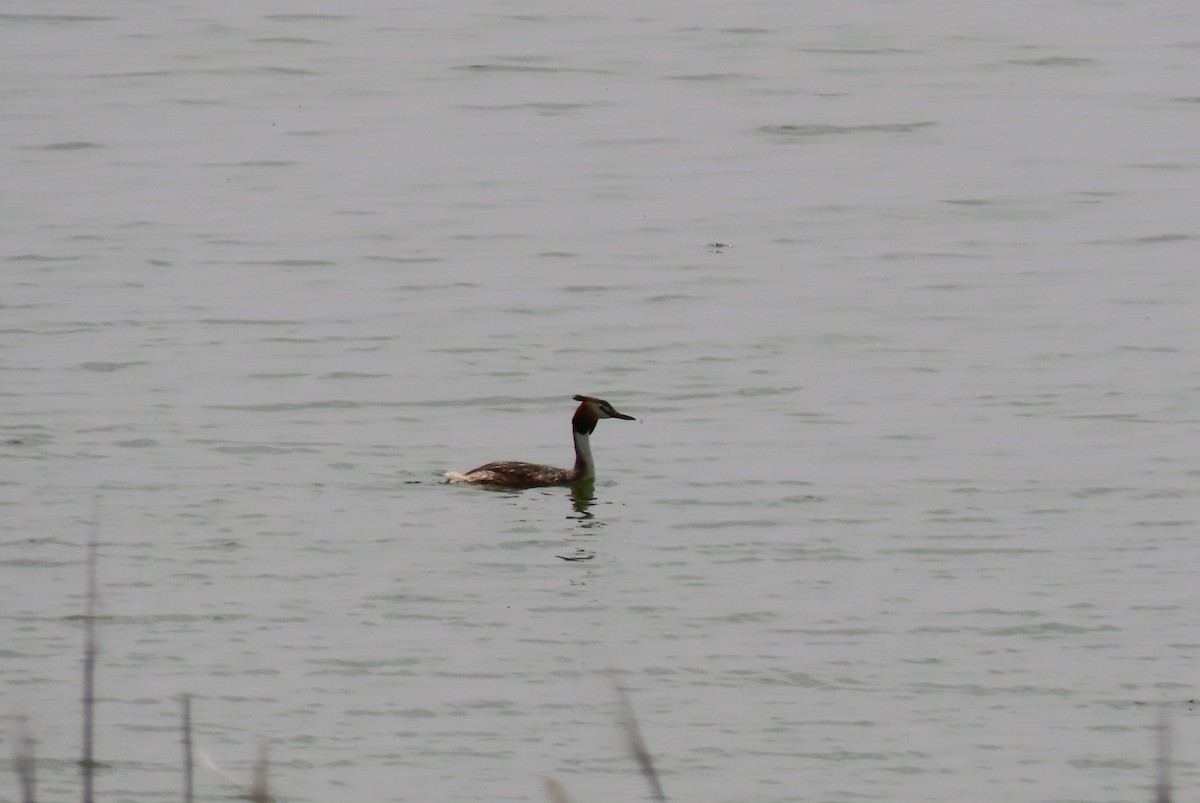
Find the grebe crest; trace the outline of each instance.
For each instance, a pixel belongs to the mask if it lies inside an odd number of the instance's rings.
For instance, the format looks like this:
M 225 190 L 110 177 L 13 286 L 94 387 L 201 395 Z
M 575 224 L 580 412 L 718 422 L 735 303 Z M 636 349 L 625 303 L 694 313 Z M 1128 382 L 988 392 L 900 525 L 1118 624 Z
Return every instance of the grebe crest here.
M 573 399 L 580 402 L 572 418 L 572 428 L 576 459 L 571 469 L 514 461 L 491 462 L 464 473 L 449 472 L 444 475 L 449 483 L 485 485 L 518 489 L 525 488 L 567 485 L 594 479 L 595 469 L 589 439 L 599 420 L 607 418 L 626 420 L 637 420 L 632 416 L 618 412 L 609 402 L 595 397 L 575 395 Z

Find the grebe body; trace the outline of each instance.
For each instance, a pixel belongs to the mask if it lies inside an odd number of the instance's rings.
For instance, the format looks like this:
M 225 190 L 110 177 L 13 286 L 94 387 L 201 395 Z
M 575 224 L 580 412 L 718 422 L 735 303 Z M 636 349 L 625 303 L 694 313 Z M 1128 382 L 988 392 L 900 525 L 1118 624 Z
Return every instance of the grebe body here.
M 444 474 L 448 483 L 485 485 L 518 489 L 526 488 L 569 485 L 594 479 L 595 469 L 589 439 L 599 420 L 607 418 L 635 421 L 634 417 L 620 413 L 606 400 L 577 394 L 573 399 L 580 402 L 571 421 L 576 459 L 573 467 L 569 469 L 516 461 L 501 461 L 488 463 L 464 473 L 450 472 Z

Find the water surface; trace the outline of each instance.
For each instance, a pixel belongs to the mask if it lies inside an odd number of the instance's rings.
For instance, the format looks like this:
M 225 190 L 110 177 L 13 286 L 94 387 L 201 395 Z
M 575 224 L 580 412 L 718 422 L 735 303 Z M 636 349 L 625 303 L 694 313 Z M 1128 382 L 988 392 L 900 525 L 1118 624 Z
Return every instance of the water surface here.
M 481 0 L 447 10 L 355 2 L 333 11 L 293 5 L 15 8 L 0 16 L 5 168 L 0 562 L 3 714 L 31 717 L 45 798 L 75 795 L 84 543 L 98 520 L 102 596 L 99 733 L 102 800 L 178 800 L 177 694 L 193 693 L 198 744 L 229 772 L 248 778 L 258 740 L 270 742 L 277 790 L 287 800 L 541 800 L 540 776 L 553 773 L 581 800 L 647 795 L 617 735 L 608 669 L 620 670 L 674 800 L 1148 801 L 1156 705 L 1172 711 L 1182 798 L 1196 785 L 1197 481 L 1196 85 L 1190 5 L 1074 2 L 969 9 L 943 2 L 569 7 Z M 572 394 L 602 395 L 639 422 L 602 422 L 593 440 L 600 476 L 589 498 L 558 489 L 500 493 L 438 485 L 440 472 L 504 458 L 569 464 Z M 232 790 L 205 775 L 200 794 L 218 800 Z

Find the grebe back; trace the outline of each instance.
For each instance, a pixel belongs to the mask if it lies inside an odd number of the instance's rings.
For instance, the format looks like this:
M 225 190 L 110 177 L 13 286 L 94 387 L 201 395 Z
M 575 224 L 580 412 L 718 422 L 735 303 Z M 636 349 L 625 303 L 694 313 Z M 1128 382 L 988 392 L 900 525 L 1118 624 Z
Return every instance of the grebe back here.
M 448 483 L 487 485 L 520 489 L 525 488 L 567 485 L 594 479 L 595 467 L 591 452 L 589 438 L 600 419 L 611 418 L 626 420 L 637 420 L 631 416 L 620 413 L 606 400 L 577 394 L 573 399 L 580 402 L 572 419 L 572 427 L 576 459 L 573 468 L 567 469 L 516 461 L 499 461 L 486 464 L 465 473 L 449 472 L 444 475 Z

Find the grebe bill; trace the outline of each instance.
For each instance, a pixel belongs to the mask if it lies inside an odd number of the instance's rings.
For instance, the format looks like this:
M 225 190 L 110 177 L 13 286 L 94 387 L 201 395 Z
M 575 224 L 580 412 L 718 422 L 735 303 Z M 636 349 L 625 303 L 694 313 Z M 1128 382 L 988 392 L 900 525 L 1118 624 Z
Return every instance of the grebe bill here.
M 572 426 L 576 460 L 572 469 L 515 461 L 501 461 L 488 463 L 465 473 L 448 472 L 444 475 L 447 483 L 487 485 L 514 488 L 525 488 L 567 485 L 594 479 L 595 469 L 589 438 L 600 419 L 611 418 L 626 420 L 637 420 L 633 417 L 619 412 L 606 400 L 577 394 L 573 399 L 580 402 L 572 418 Z

